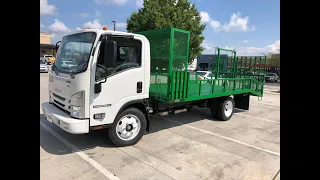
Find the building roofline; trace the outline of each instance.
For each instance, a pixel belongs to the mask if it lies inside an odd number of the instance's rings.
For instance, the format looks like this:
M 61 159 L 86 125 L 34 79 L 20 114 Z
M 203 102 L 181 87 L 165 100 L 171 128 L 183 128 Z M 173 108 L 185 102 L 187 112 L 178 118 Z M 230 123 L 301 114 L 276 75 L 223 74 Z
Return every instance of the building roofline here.
M 41 32 L 40 33 L 47 34 L 51 34 L 53 33 Z
M 55 49 L 55 45 L 53 44 L 44 44 L 40 43 L 40 48 L 46 48 L 51 49 Z

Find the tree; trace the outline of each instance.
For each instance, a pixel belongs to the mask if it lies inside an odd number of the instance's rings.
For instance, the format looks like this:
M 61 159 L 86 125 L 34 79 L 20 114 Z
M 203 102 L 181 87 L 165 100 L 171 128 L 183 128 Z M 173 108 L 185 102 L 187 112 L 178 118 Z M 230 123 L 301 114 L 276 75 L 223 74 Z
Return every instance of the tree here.
M 200 14 L 195 6 L 195 4 L 191 4 L 188 0 L 144 0 L 144 7 L 137 12 L 133 12 L 127 20 L 127 31 L 135 33 L 135 32 L 166 28 L 171 26 L 177 28 L 190 31 L 189 57 L 189 63 L 192 63 L 193 59 L 200 55 L 204 48 L 200 46 L 205 37 L 201 35 L 206 26 L 203 24 L 201 24 L 201 18 Z
M 270 53 L 268 57 L 268 64 L 273 67 L 278 68 L 280 68 L 280 49 L 281 48 L 277 49 L 278 53 Z

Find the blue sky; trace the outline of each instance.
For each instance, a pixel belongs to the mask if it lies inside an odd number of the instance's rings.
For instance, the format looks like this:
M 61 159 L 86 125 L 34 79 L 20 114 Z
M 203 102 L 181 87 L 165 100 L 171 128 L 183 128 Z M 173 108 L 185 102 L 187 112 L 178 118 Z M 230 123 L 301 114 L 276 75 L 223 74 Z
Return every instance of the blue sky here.
M 202 22 L 208 26 L 204 32 L 205 40 L 202 45 L 205 49 L 204 54 L 214 53 L 214 46 L 236 49 L 239 55 L 262 55 L 262 53 L 275 52 L 280 48 L 280 0 L 191 0 L 192 3 L 195 3 L 202 17 Z M 60 40 L 62 36 L 71 31 L 76 29 L 89 27 L 92 28 L 102 28 L 105 24 L 109 29 L 113 28 L 112 20 L 117 21 L 117 31 L 126 31 L 126 20 L 132 12 L 136 11 L 143 6 L 142 3 L 143 0 L 40 0 L 40 32 L 46 32 L 53 33 L 52 44 Z

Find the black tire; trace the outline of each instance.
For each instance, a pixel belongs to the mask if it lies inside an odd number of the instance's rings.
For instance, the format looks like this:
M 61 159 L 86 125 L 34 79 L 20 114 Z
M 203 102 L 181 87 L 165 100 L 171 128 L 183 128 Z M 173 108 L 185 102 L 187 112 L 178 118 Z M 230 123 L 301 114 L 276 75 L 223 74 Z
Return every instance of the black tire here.
M 109 130 L 108 134 L 110 139 L 113 144 L 119 147 L 134 145 L 135 144 L 141 139 L 145 132 L 147 123 L 145 115 L 138 109 L 136 108 L 128 108 L 130 109 L 126 109 L 118 114 L 116 117 L 114 122 Z M 128 140 L 124 140 L 118 137 L 116 128 L 120 120 L 127 115 L 132 115 L 136 117 L 137 117 L 140 122 L 140 129 L 137 135 L 132 139 Z
M 210 107 L 210 111 L 212 118 L 216 119 L 214 118 L 218 118 L 218 113 L 217 113 L 219 108 L 218 103 L 217 101 L 213 101 L 213 103 L 212 101 Z
M 191 112 L 193 107 L 192 105 L 188 107 L 187 108 L 187 112 Z
M 232 117 L 234 110 L 235 104 L 234 100 L 230 97 L 227 98 L 223 101 L 220 103 L 217 113 L 219 119 L 223 121 L 227 121 L 228 120 Z M 229 115 L 228 116 L 225 110 L 226 109 L 226 105 L 227 105 L 231 106 L 230 105 L 229 103 L 233 103 L 231 105 L 232 109 L 231 107 L 231 114 Z

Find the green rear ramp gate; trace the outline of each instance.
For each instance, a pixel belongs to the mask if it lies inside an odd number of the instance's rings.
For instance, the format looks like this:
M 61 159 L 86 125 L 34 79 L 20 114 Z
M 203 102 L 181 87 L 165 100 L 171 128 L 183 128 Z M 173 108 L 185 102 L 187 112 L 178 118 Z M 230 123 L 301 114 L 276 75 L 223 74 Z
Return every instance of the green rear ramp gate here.
M 150 98 L 162 102 L 169 103 L 193 101 L 246 93 L 259 97 L 263 97 L 264 82 L 264 78 L 266 70 L 266 56 L 252 57 L 236 57 L 236 50 L 230 50 L 218 48 L 218 55 L 216 59 L 212 59 L 213 63 L 211 69 L 214 76 L 209 79 L 199 80 L 196 74 L 190 74 L 187 69 L 188 67 L 188 61 L 190 37 L 191 32 L 171 27 L 170 28 L 147 31 L 139 32 L 136 34 L 142 34 L 149 40 L 150 44 L 151 63 L 150 82 Z M 226 57 L 219 55 L 224 51 L 230 52 L 233 55 Z

